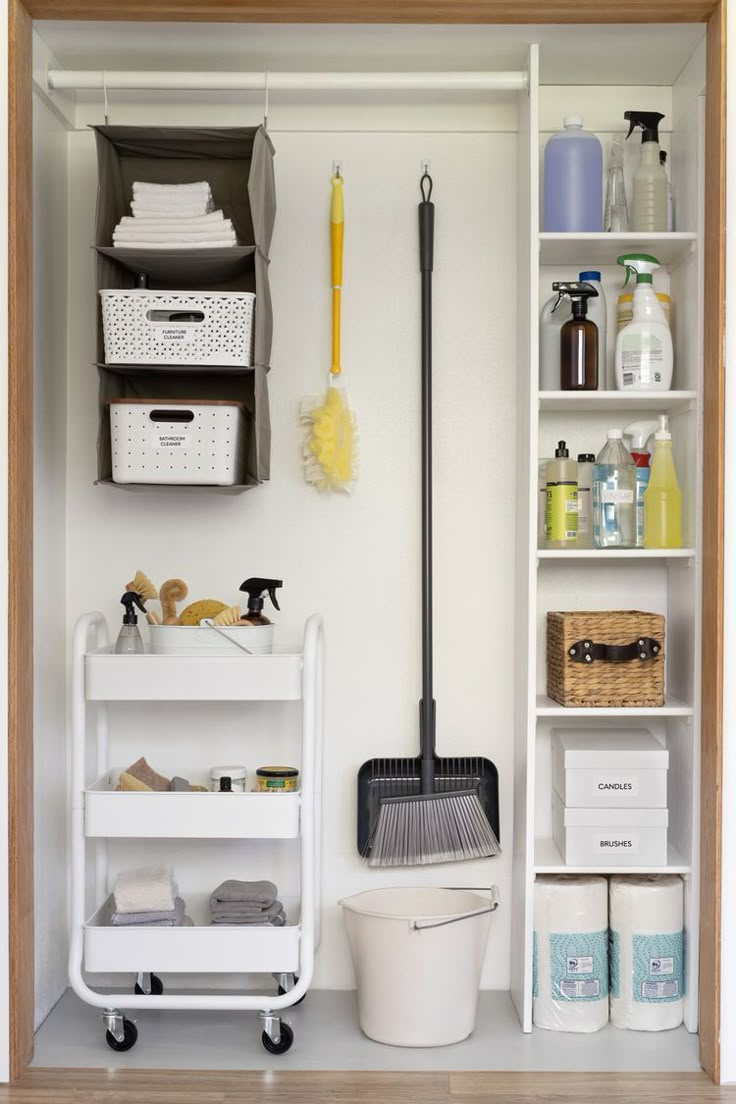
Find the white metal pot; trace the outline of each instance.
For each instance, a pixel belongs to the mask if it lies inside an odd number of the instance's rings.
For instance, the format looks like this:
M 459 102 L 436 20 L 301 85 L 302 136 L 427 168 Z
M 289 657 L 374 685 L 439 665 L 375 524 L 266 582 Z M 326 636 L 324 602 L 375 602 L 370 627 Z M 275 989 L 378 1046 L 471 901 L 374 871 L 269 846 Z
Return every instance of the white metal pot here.
M 244 654 L 243 649 L 256 655 L 273 653 L 274 625 L 256 626 L 245 625 L 225 626 L 218 629 L 205 626 L 149 625 L 151 649 L 154 654 L 178 654 L 211 649 L 230 650 Z

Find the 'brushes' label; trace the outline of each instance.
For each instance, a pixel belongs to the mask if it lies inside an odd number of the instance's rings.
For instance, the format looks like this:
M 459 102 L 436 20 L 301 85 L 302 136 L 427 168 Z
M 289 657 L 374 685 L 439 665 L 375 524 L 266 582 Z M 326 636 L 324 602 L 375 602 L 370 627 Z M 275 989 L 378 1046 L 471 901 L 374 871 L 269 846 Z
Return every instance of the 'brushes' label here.
M 185 429 L 163 432 L 153 432 L 151 435 L 151 448 L 159 450 L 163 449 L 168 450 L 187 450 L 191 448 L 191 434 L 189 430 Z

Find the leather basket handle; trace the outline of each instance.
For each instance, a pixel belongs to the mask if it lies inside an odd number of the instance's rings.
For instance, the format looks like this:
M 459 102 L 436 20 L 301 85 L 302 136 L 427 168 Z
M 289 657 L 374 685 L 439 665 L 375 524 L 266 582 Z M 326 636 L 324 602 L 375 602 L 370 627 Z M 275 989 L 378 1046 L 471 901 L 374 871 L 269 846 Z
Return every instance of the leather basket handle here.
M 568 656 L 574 662 L 585 664 L 591 664 L 599 659 L 610 662 L 628 662 L 634 660 L 644 662 L 656 659 L 662 650 L 662 643 L 655 638 L 647 637 L 641 637 L 626 645 L 616 645 L 597 643 L 587 639 L 580 640 L 568 648 Z

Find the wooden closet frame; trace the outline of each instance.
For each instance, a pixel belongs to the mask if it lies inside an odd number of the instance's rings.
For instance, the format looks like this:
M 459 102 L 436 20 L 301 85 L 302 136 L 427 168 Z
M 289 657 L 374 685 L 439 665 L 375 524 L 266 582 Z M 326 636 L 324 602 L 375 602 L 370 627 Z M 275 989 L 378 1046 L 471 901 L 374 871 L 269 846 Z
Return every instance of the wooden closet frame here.
M 725 370 L 725 218 L 726 0 L 620 0 L 611 7 L 588 0 L 157 0 L 9 0 L 9 601 L 8 719 L 9 723 L 10 1061 L 13 1080 L 24 1071 L 33 1053 L 34 1015 L 33 785 L 33 257 L 32 38 L 33 19 L 298 23 L 412 23 L 477 24 L 707 22 L 704 343 L 704 463 L 703 566 L 700 1028 L 700 1057 L 703 1068 L 715 1081 L 719 1081 L 723 641 Z

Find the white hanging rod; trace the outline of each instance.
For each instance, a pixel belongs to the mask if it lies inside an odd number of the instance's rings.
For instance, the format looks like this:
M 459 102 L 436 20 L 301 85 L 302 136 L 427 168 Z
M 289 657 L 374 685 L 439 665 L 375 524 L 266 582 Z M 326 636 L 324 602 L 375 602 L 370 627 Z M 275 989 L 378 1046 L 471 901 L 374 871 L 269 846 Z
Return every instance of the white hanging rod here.
M 235 72 L 72 70 L 51 69 L 46 73 L 49 90 L 91 89 L 156 91 L 161 90 L 224 91 L 362 91 L 418 90 L 423 91 L 521 91 L 527 87 L 527 74 L 521 71 L 497 72 L 288 72 Z

